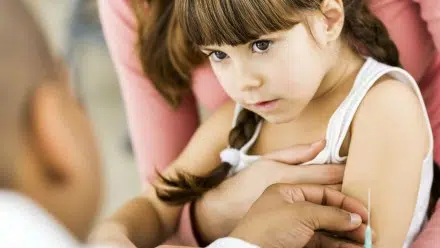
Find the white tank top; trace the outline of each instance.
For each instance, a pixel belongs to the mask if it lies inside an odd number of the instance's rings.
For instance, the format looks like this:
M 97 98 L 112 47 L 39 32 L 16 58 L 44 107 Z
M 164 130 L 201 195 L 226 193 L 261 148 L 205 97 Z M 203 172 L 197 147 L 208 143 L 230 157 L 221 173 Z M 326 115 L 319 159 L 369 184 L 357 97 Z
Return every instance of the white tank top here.
M 387 75 L 401 82 L 409 85 L 417 95 L 419 100 L 423 107 L 426 125 L 427 124 L 430 131 L 431 127 L 422 96 L 416 82 L 409 73 L 400 68 L 388 66 L 368 57 L 356 78 L 352 89 L 346 98 L 330 118 L 326 134 L 326 147 L 320 152 L 316 158 L 303 165 L 318 164 L 340 164 L 345 163 L 347 157 L 340 157 L 340 150 L 356 112 L 360 104 L 371 88 L 382 76 Z M 430 198 L 430 194 L 433 177 L 433 137 L 430 133 L 430 147 L 427 155 L 423 162 L 420 182 L 417 200 L 412 221 L 403 248 L 409 247 L 421 229 L 426 219 L 427 211 Z M 234 157 L 236 162 L 232 163 L 237 165 L 232 168 L 231 174 L 234 174 L 247 167 L 260 158 L 260 156 L 251 156 L 247 154 L 261 132 L 262 122 L 260 122 L 257 127 L 252 139 L 240 150 L 238 156 L 230 156 L 228 149 L 222 152 L 222 159 Z M 240 105 L 236 105 L 233 122 L 233 126 L 235 126 L 238 115 L 242 108 Z

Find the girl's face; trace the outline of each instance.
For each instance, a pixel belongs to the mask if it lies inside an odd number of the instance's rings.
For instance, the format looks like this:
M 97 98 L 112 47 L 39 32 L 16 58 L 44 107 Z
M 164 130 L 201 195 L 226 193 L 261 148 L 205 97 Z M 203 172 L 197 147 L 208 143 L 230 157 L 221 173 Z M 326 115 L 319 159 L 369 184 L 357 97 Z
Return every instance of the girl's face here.
M 286 123 L 296 118 L 314 97 L 320 86 L 321 82 L 329 69 L 325 41 L 325 22 L 320 18 L 310 18 L 306 25 L 302 22 L 294 26 L 290 30 L 277 32 L 262 36 L 259 39 L 246 44 L 233 47 L 228 45 L 200 47 L 202 52 L 208 55 L 214 72 L 225 90 L 231 98 L 244 107 L 258 114 L 271 123 Z

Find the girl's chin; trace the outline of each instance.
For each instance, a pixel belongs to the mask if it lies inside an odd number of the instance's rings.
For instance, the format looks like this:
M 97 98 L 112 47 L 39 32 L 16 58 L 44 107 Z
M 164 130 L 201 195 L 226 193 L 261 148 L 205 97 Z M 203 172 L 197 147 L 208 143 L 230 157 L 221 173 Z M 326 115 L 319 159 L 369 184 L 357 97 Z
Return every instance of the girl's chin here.
M 283 112 L 281 111 L 277 113 L 265 114 L 264 113 L 258 114 L 262 117 L 268 122 L 274 124 L 279 124 L 288 123 L 294 121 L 298 118 L 299 114 L 300 113 L 294 112 Z
M 281 124 L 290 122 L 294 120 L 295 118 L 295 117 L 279 115 L 265 115 L 267 116 L 262 116 L 265 120 L 266 121 L 273 124 Z

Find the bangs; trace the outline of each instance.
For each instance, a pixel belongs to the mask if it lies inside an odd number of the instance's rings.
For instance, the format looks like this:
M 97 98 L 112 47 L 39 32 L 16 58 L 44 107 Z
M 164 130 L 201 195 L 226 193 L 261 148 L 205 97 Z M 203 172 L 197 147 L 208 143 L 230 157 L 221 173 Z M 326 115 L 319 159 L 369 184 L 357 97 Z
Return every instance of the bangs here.
M 183 30 L 190 40 L 199 46 L 216 45 L 229 45 L 234 46 L 247 43 L 258 38 L 263 35 L 292 28 L 295 24 L 299 23 L 297 8 L 293 0 L 177 0 L 175 8 L 176 14 Z

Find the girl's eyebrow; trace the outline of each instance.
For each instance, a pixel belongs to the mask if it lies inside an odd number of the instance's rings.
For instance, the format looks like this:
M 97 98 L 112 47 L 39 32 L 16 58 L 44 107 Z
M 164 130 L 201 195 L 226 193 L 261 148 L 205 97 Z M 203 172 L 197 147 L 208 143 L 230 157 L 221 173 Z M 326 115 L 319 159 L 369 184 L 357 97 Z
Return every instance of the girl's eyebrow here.
M 285 31 L 280 31 L 272 33 L 263 35 L 255 39 L 251 40 L 244 44 L 242 45 L 251 44 L 253 44 L 252 43 L 260 40 L 273 39 L 280 39 L 285 37 L 287 35 L 283 32 Z M 202 50 L 212 52 L 219 51 L 219 49 L 211 48 L 203 46 L 199 46 L 199 49 Z
M 218 50 L 212 48 L 202 47 L 202 46 L 198 48 L 201 50 L 213 52 L 218 51 Z
M 257 39 L 252 40 L 242 45 L 251 44 L 253 44 L 252 43 L 260 40 L 271 39 L 276 39 L 285 35 L 283 34 L 277 33 L 273 33 L 271 34 L 263 35 L 257 38 Z M 214 52 L 219 51 L 219 49 L 211 48 L 203 46 L 199 46 L 199 49 L 203 51 Z

